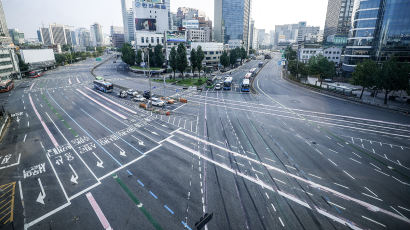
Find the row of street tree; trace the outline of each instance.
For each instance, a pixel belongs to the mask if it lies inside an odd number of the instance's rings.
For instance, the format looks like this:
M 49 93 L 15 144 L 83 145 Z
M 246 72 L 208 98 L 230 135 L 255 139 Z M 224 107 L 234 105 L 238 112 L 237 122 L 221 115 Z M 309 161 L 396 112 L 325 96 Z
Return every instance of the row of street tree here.
M 239 58 L 242 65 L 243 60 L 247 58 L 247 54 L 246 50 L 242 47 L 241 48 L 237 47 L 229 52 L 229 55 L 227 51 L 225 51 L 223 52 L 220 58 L 220 64 L 225 68 L 229 66 L 234 66 Z

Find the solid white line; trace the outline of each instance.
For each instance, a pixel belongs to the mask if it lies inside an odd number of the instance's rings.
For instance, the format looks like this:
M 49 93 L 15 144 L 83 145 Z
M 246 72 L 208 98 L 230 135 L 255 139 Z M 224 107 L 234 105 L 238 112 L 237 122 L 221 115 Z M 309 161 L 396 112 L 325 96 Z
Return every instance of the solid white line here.
M 328 158 L 328 159 L 333 165 L 337 167 L 338 165 Z
M 374 195 L 376 197 L 377 197 L 379 196 L 375 194 L 375 193 L 365 186 L 364 187 L 364 188 Z
M 356 160 L 352 158 L 348 158 L 351 160 L 357 163 L 362 164 L 361 162 Z
M 175 111 L 179 109 L 188 103 L 183 103 L 183 104 L 174 109 L 173 111 Z
M 400 208 L 406 211 L 410 212 L 410 209 L 402 207 L 403 206 L 398 206 L 398 208 Z
M 113 101 L 110 99 L 96 92 L 95 91 L 88 88 L 86 88 L 86 89 L 100 97 L 113 104 L 131 113 L 135 115 L 138 113 L 134 111 L 125 107 L 118 103 Z
M 314 177 L 315 177 L 319 179 L 323 179 L 322 178 L 313 174 L 309 173 L 307 174 Z
M 381 226 L 386 228 L 386 225 L 383 224 L 369 218 L 365 216 L 362 216 L 362 218 L 366 219 Z
M 96 100 L 92 98 L 91 97 L 80 90 L 79 89 L 75 89 L 84 96 L 86 97 L 95 103 L 106 109 L 111 112 L 115 114 L 123 119 L 127 119 L 127 117 L 119 113 L 108 107 Z
M 60 206 L 57 208 L 36 219 L 32 221 L 31 222 L 24 225 L 24 229 L 26 230 L 30 227 L 34 226 L 36 224 L 60 211 L 65 208 L 71 204 L 72 203 L 68 202 L 61 206 Z
M 400 215 L 406 218 L 408 217 L 405 216 L 393 207 L 391 205 L 390 207 Z
M 377 166 L 372 163 L 370 163 L 371 165 L 380 170 L 381 170 L 381 168 Z
M 387 176 L 391 176 L 390 175 L 376 169 L 373 169 L 376 171 Z
M 346 188 L 344 189 L 349 189 L 349 187 L 339 184 L 334 182 L 333 184 L 334 184 L 341 187 Z
M 21 154 L 20 152 L 18 159 L 16 163 L 11 164 L 4 166 L 0 167 L 0 170 L 11 167 L 18 165 L 19 165 L 21 156 Z
M 281 218 L 282 217 L 278 217 L 279 220 L 283 228 L 284 226 L 285 228 L 285 226 Z

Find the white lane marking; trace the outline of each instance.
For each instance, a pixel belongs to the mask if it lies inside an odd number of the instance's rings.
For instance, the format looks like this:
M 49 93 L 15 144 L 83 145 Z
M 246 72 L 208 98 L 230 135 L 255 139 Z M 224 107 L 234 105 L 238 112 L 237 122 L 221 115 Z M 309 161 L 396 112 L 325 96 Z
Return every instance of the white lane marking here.
M 283 184 L 287 184 L 285 182 L 274 177 L 273 178 L 274 180 L 279 182 Z
M 70 77 L 69 79 L 69 83 L 71 86 L 72 83 Z
M 386 225 L 385 225 L 381 223 L 371 219 L 365 216 L 362 216 L 362 218 L 366 219 L 374 223 L 386 228 Z
M 319 213 L 343 225 L 347 226 L 352 229 L 355 230 L 360 230 L 362 229 L 358 227 L 351 222 L 351 221 L 340 218 L 329 213 L 321 209 L 317 208 L 316 209 L 318 212 Z
M 388 174 L 383 172 L 376 169 L 373 169 L 376 171 L 387 176 L 391 176 Z
M 410 209 L 402 207 L 403 206 L 399 206 L 397 207 L 406 211 L 410 212 Z
M 107 219 L 103 213 L 100 207 L 96 201 L 95 200 L 93 196 L 89 191 L 86 195 L 87 198 L 89 202 L 97 216 L 104 229 L 109 230 L 111 230 L 112 229 Z
M 362 157 L 354 152 L 352 152 L 353 154 L 360 158 L 362 158 Z
M 338 143 L 337 143 L 339 146 L 344 147 L 342 144 Z
M 333 165 L 337 167 L 338 165 L 330 159 L 328 157 L 328 159 Z
M 275 206 L 271 203 L 271 206 L 276 213 L 276 209 Z
M 338 154 L 338 152 L 334 150 L 329 148 L 329 150 L 337 154 Z
M 77 77 L 76 79 L 77 83 L 81 83 Z
M 329 201 L 327 201 L 328 203 L 337 207 L 343 210 L 347 209 L 339 205 Z
M 316 151 L 321 155 L 323 155 L 323 153 L 319 151 L 319 150 L 315 148 L 315 152 Z
M 375 199 L 379 201 L 383 201 L 383 200 L 377 197 L 375 197 L 366 193 L 361 193 L 364 195 L 371 198 Z
M 269 196 L 266 191 L 265 194 L 268 200 L 269 199 L 271 198 Z
M 26 133 L 23 139 L 23 142 L 25 142 L 27 137 L 27 135 Z
M 357 163 L 362 164 L 361 162 L 356 160 L 352 158 L 348 158 L 351 160 Z
M 129 112 L 135 115 L 137 115 L 137 112 L 134 111 L 126 107 L 125 107 L 118 103 L 113 101 L 110 99 L 96 92 L 95 91 L 88 88 L 85 88 L 89 91 L 104 99 L 109 102 Z
M 36 200 L 36 202 L 40 203 L 44 205 L 45 205 L 44 200 L 45 196 L 46 198 L 46 194 L 45 192 L 40 178 L 37 178 L 40 188 L 40 192 Z
M 407 183 L 400 180 L 393 176 L 392 175 L 393 178 L 402 184 L 409 186 L 410 186 L 410 184 Z
M 309 173 L 307 174 L 314 177 L 315 177 L 319 179 L 323 179 L 322 178 L 313 174 Z
M 344 170 L 342 170 L 344 173 L 354 180 L 355 180 L 355 178 L 347 172 Z
M 95 103 L 99 105 L 105 109 L 115 114 L 125 120 L 126 118 L 127 120 L 127 117 L 119 113 L 108 107 L 96 100 L 92 98 L 91 97 L 80 90 L 79 89 L 75 89 L 84 96 L 86 97 Z
M 28 128 L 30 126 L 30 122 L 28 120 L 27 125 Z
M 368 188 L 365 186 L 364 187 L 364 188 L 376 197 L 378 197 L 378 195 L 376 194 Z
M 263 173 L 257 170 L 252 167 L 252 171 L 253 171 L 262 175 L 265 175 Z
M 282 217 L 278 217 L 279 220 L 283 228 L 284 226 L 285 228 L 285 226 L 281 218 Z
M 265 157 L 265 159 L 270 161 L 274 163 L 275 163 L 275 161 L 271 159 Z
M 390 206 L 393 210 L 397 212 L 397 213 L 405 218 L 408 218 L 405 216 L 396 209 L 394 207 Z
M 334 184 L 343 188 L 348 189 L 350 188 L 348 187 L 334 182 L 333 184 Z
M 285 164 L 285 166 L 292 169 L 297 170 L 296 168 L 289 165 Z
M 176 131 L 180 134 L 190 138 L 214 147 L 222 149 L 227 152 L 231 153 L 233 156 L 242 158 L 264 166 L 271 170 L 272 170 L 308 184 L 313 187 L 319 188 L 323 191 L 328 192 L 344 199 L 351 201 L 364 207 L 375 212 L 380 212 L 397 219 L 410 224 L 410 220 L 402 217 L 392 212 L 381 208 L 361 200 L 354 198 L 342 193 L 327 187 L 303 178 L 278 168 L 259 161 L 253 159 L 238 153 L 222 147 L 192 135 L 186 133 L 181 131 Z M 272 187 L 259 180 L 255 180 L 255 179 L 249 176 L 235 170 L 221 163 L 215 161 L 205 156 L 198 152 L 176 142 L 172 140 L 167 140 L 168 142 L 189 152 L 220 167 L 225 169 L 230 172 L 247 179 L 255 183 L 270 189 L 271 191 L 275 191 Z M 321 210 L 323 215 L 325 211 Z M 328 215 L 327 211 L 325 215 Z
M 372 163 L 369 164 L 371 165 L 380 170 L 381 170 L 381 168 L 377 166 Z

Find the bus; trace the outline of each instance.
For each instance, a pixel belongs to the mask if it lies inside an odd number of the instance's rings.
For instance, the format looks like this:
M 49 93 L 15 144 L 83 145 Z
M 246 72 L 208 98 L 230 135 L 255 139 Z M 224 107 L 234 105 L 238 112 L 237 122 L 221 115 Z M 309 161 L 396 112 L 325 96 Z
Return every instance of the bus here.
M 247 73 L 244 77 L 244 79 L 250 79 L 252 77 L 252 73 L 248 72 L 250 73 Z
M 227 77 L 224 82 L 224 86 L 223 89 L 226 90 L 231 90 L 232 81 L 232 77 Z
M 255 68 L 251 68 L 253 69 L 250 69 L 249 73 L 253 74 L 252 75 L 253 77 L 256 73 L 257 69 Z
M 5 92 L 7 92 L 13 89 L 14 87 L 14 82 L 12 80 L 8 79 L 4 81 L 1 81 L 0 84 L 0 93 Z
M 250 80 L 248 79 L 243 79 L 242 83 L 241 84 L 241 92 L 249 92 L 250 90 Z
M 94 88 L 103 92 L 108 93 L 113 92 L 113 84 L 109 82 L 100 80 L 94 80 Z

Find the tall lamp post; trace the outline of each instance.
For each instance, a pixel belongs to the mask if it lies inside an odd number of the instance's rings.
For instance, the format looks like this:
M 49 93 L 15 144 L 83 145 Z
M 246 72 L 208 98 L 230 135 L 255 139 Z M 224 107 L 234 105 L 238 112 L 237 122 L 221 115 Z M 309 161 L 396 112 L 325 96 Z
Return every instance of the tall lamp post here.
M 143 56 L 144 54 L 143 58 L 144 60 L 145 52 L 147 52 L 147 58 L 148 70 L 148 74 L 149 90 L 149 102 L 148 107 L 152 107 L 152 103 L 151 99 L 152 97 L 152 93 L 151 76 L 150 66 L 149 59 L 150 61 L 149 52 L 150 54 L 149 49 L 148 47 L 144 49 Z M 147 66 L 144 62 L 144 76 L 146 75 L 145 71 L 146 71 Z

